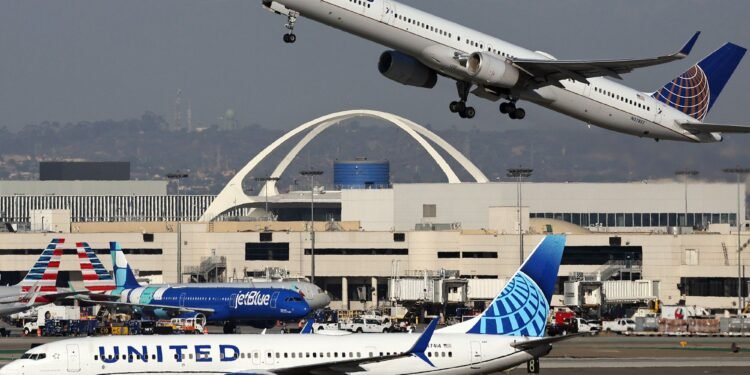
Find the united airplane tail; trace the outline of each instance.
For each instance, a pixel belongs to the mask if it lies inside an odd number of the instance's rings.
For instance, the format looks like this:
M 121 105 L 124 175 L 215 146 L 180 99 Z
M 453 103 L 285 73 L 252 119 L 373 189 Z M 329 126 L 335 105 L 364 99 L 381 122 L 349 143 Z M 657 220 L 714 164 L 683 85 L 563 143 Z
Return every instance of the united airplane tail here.
M 747 50 L 742 47 L 732 43 L 727 43 L 697 64 L 652 94 L 654 98 L 700 121 L 704 120 L 712 108 L 729 79 L 742 59 Z
M 23 279 L 19 284 L 23 293 L 29 293 L 32 289 L 41 294 L 53 293 L 57 292 L 56 282 L 61 258 L 63 251 L 60 245 L 64 244 L 64 239 L 60 238 L 56 238 L 51 240 L 38 259 Z
M 447 333 L 460 333 L 539 337 L 545 336 L 547 318 L 549 314 L 552 295 L 554 291 L 560 264 L 565 244 L 565 235 L 551 235 L 544 238 L 506 285 L 502 291 L 481 315 L 470 320 L 441 330 Z
M 76 245 L 80 268 L 82 273 L 84 286 L 88 291 L 100 293 L 115 289 L 115 283 L 113 278 L 105 268 L 94 251 L 87 242 L 78 242 Z
M 140 287 L 140 285 L 136 279 L 134 274 L 125 256 L 119 243 L 113 240 L 110 244 L 110 252 L 112 259 L 114 274 L 115 284 L 117 288 L 131 289 Z

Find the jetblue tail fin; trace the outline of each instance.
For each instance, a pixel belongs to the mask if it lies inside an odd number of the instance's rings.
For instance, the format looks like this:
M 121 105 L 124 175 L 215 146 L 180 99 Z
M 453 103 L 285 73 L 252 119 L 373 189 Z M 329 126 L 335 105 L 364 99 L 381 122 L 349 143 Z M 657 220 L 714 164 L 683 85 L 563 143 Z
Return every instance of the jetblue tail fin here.
M 704 120 L 712 108 L 729 79 L 742 59 L 747 49 L 729 42 L 723 46 L 681 75 L 665 85 L 653 94 L 653 97 L 669 106 L 677 109 L 700 121 Z
M 79 264 L 82 274 L 84 287 L 91 292 L 104 292 L 115 289 L 115 283 L 113 278 L 105 268 L 94 251 L 87 242 L 77 242 L 76 246 Z
M 19 284 L 23 293 L 28 293 L 33 289 L 40 294 L 53 293 L 57 292 L 56 282 L 61 258 L 63 251 L 60 245 L 64 244 L 64 239 L 60 238 L 56 238 L 51 240 L 40 256 L 21 282 Z
M 442 332 L 518 336 L 541 337 L 545 334 L 547 318 L 549 314 L 552 295 L 554 291 L 565 242 L 565 235 L 548 235 L 541 241 L 520 268 L 506 284 L 502 291 L 481 315 L 470 320 L 444 329 Z
M 131 289 L 140 287 L 140 285 L 137 281 L 131 268 L 129 265 L 120 245 L 118 242 L 112 241 L 110 244 L 110 250 L 115 278 L 115 283 L 117 288 Z

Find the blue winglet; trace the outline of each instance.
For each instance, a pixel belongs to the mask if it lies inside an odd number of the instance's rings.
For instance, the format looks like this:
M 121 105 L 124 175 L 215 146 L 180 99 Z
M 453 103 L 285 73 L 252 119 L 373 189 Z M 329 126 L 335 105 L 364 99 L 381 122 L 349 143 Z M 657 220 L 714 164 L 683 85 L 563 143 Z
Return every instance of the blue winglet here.
M 300 334 L 309 334 L 313 333 L 313 328 L 314 320 L 312 319 L 308 319 L 303 327 L 300 332 Z
M 418 357 L 433 367 L 436 367 L 425 354 L 425 352 L 428 347 L 429 343 L 438 323 L 438 319 L 433 319 L 425 330 L 416 342 L 408 352 L 410 354 L 414 355 Z
M 679 53 L 686 56 L 689 55 L 697 40 L 701 33 L 701 31 L 697 31 L 694 35 L 682 48 Z

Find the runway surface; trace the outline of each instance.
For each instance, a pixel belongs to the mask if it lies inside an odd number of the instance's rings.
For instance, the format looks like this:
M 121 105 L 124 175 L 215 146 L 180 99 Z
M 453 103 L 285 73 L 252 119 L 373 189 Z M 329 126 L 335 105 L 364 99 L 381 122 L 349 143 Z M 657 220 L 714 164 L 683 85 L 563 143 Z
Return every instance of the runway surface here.
M 541 374 L 578 375 L 599 374 L 614 375 L 635 374 L 640 375 L 663 374 L 667 375 L 714 374 L 750 374 L 750 338 L 700 338 L 652 337 L 597 336 L 599 337 L 580 337 L 555 344 L 551 353 L 540 360 Z M 62 339 L 39 337 L 5 337 L 0 340 L 0 366 L 18 357 L 32 345 Z M 522 367 L 503 373 L 515 375 L 526 374 L 526 367 Z M 731 351 L 733 342 L 740 348 L 736 354 Z M 242 330 L 248 333 L 254 330 Z

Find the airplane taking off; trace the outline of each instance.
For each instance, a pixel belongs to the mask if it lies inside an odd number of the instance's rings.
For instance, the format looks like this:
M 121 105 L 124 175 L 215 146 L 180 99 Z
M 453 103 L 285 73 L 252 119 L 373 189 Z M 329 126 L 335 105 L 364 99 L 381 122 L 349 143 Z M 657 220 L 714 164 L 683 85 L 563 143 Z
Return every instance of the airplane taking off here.
M 64 243 L 64 239 L 51 239 L 51 241 L 31 268 L 22 281 L 15 285 L 0 287 L 0 316 L 9 315 L 28 310 L 36 306 L 54 302 L 59 299 L 78 294 L 78 292 L 60 291 L 56 286 L 58 272 L 63 251 L 59 246 Z
M 199 288 L 188 286 L 141 286 L 137 281 L 118 242 L 110 242 L 110 249 L 114 271 L 115 289 L 77 299 L 82 302 L 128 309 L 139 313 L 162 318 L 180 317 L 185 318 L 195 318 L 200 321 L 225 321 L 225 332 L 232 332 L 237 322 L 246 322 L 254 327 L 263 328 L 273 327 L 280 320 L 296 320 L 304 317 L 310 312 L 310 308 L 299 293 L 287 289 L 256 288 L 229 286 L 210 288 Z
M 253 288 L 265 288 L 291 290 L 297 292 L 308 304 L 311 310 L 316 310 L 328 306 L 331 300 L 329 295 L 316 285 L 305 281 L 288 281 L 260 281 L 248 283 L 187 283 L 165 284 L 150 284 L 145 286 L 154 287 L 180 287 L 203 288 L 234 288 L 238 287 Z M 94 293 L 101 293 L 115 289 L 115 281 L 102 264 L 95 252 L 87 242 L 78 242 L 77 251 L 83 276 L 83 284 L 86 289 Z M 122 268 L 130 267 L 124 257 L 125 264 Z
M 566 237 L 560 235 L 549 235 L 543 239 L 491 304 L 481 315 L 462 323 L 435 331 L 437 320 L 433 320 L 422 335 L 390 333 L 358 334 L 335 336 L 312 334 L 290 335 L 220 335 L 198 336 L 155 336 L 146 341 L 136 336 L 78 338 L 48 343 L 28 350 L 22 357 L 0 369 L 0 375 L 17 375 L 23 373 L 50 373 L 75 372 L 81 374 L 143 374 L 188 372 L 210 374 L 332 374 L 355 373 L 396 374 L 482 374 L 496 372 L 515 367 L 526 362 L 538 368 L 538 358 L 550 353 L 551 344 L 572 336 L 543 337 Z
M 558 60 L 548 53 L 530 50 L 391 0 L 262 0 L 263 4 L 269 11 L 287 16 L 285 43 L 295 43 L 294 27 L 300 15 L 394 49 L 382 53 L 377 68 L 385 77 L 406 85 L 433 89 L 439 75 L 456 81 L 459 99 L 450 103 L 449 109 L 463 118 L 473 118 L 477 112 L 467 104 L 469 94 L 493 101 L 505 100 L 498 109 L 512 119 L 524 119 L 526 111 L 516 106 L 519 100 L 525 100 L 593 125 L 618 132 L 647 138 L 703 143 L 723 141 L 722 133 L 750 133 L 750 126 L 708 123 L 704 121 L 747 49 L 729 42 L 654 93 L 644 93 L 604 77 L 622 79 L 621 75 L 640 68 L 663 64 L 685 58 L 691 51 L 700 33 L 696 33 L 678 52 L 655 58 L 611 60 Z

